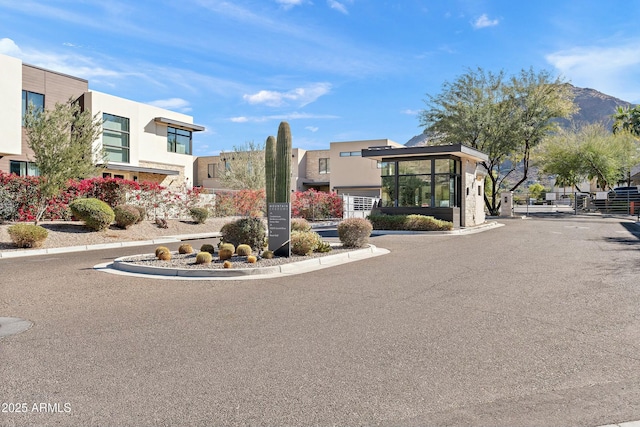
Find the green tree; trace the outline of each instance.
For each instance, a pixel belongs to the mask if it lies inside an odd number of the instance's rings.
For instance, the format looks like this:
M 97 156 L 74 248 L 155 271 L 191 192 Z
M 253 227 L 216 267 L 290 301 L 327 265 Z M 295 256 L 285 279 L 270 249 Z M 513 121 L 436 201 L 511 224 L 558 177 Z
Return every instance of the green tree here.
M 541 146 L 537 157 L 543 173 L 556 175 L 556 185 L 573 186 L 579 191 L 578 184 L 585 180 L 595 179 L 601 189 L 612 189 L 617 183 L 628 179 L 631 168 L 640 161 L 640 141 L 628 132 L 611 133 L 601 124 L 588 124 L 575 129 L 561 130 L 556 134 L 548 138 Z
M 613 126 L 613 133 L 628 132 L 636 136 L 640 136 L 640 105 L 636 105 L 634 108 L 618 106 L 612 117 L 614 121 Z
M 265 188 L 265 167 L 264 144 L 255 143 L 254 141 L 249 141 L 242 145 L 233 147 L 233 151 L 220 153 L 220 160 L 222 164 L 223 173 L 221 179 L 226 186 L 231 189 L 248 189 L 257 190 Z
M 96 175 L 106 163 L 104 152 L 95 144 L 101 133 L 102 120 L 98 118 L 98 114 L 92 116 L 89 110 L 82 111 L 80 105 L 71 98 L 65 103 L 57 103 L 52 110 L 39 111 L 30 106 L 24 119 L 24 125 L 29 147 L 34 154 L 32 159 L 39 171 L 41 177 L 39 184 L 40 199 L 36 219 L 36 223 L 40 220 L 45 210 L 47 201 L 51 198 L 57 196 L 66 186 L 69 179 L 80 179 Z
M 487 171 L 485 186 L 485 205 L 491 214 L 498 214 L 500 205 L 499 193 L 504 190 L 514 191 L 527 180 L 532 150 L 550 133 L 558 128 L 555 118 L 570 116 L 576 109 L 568 86 L 545 71 L 522 70 L 518 75 L 507 78 L 504 72 L 494 73 L 479 69 L 469 70 L 452 82 L 445 82 L 440 94 L 434 96 L 428 95 L 427 108 L 421 112 L 420 119 L 426 133 L 433 135 L 432 144 L 462 143 L 486 153 L 489 159 L 481 164 Z M 518 179 L 511 179 L 520 170 L 523 175 Z

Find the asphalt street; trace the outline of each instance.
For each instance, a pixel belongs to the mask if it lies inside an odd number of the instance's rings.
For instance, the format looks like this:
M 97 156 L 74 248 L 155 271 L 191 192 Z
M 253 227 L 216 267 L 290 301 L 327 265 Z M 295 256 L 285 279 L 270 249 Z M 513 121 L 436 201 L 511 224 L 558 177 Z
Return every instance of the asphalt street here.
M 0 259 L 0 317 L 18 317 L 34 322 L 30 330 L 0 339 L 0 425 L 108 426 L 311 425 L 396 425 L 594 426 L 640 419 L 640 227 L 630 220 L 557 214 L 528 219 L 501 220 L 506 226 L 467 236 L 384 235 L 371 238 L 376 246 L 390 250 L 389 254 L 295 276 L 251 281 L 180 281 L 120 276 L 93 270 L 93 266 L 119 256 L 153 251 L 154 246 L 5 259 Z

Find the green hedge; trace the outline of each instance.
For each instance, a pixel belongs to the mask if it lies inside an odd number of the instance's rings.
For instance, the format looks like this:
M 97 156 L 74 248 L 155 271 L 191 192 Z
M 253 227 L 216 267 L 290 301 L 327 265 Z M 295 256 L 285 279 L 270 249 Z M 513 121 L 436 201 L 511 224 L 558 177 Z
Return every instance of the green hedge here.
M 417 231 L 448 231 L 453 229 L 453 223 L 448 221 L 440 220 L 430 216 L 418 215 L 387 215 L 375 214 L 368 217 L 373 226 L 374 230 L 394 230 Z
M 92 198 L 75 199 L 69 206 L 74 216 L 84 222 L 87 227 L 93 229 L 91 230 L 100 231 L 106 229 L 114 221 L 115 217 L 113 209 L 106 203 L 98 199 Z

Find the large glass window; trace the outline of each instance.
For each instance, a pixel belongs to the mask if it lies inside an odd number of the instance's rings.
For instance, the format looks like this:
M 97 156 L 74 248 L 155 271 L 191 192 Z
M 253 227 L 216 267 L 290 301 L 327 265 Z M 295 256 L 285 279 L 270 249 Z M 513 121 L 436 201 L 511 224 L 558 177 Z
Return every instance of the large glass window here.
M 111 114 L 103 113 L 103 146 L 109 161 L 125 163 L 129 163 L 130 159 L 130 134 L 129 119 L 124 117 L 116 116 Z
M 39 171 L 35 164 L 30 162 L 22 161 L 16 161 L 10 160 L 10 173 L 15 174 L 19 176 L 39 176 Z
M 192 132 L 190 131 L 172 127 L 168 127 L 167 134 L 167 151 L 182 154 L 191 154 L 192 138 Z
M 27 113 L 30 105 L 35 112 L 40 112 L 44 111 L 44 95 L 38 93 L 22 90 L 22 119 L 24 124 L 24 118 Z
M 447 158 L 441 159 L 402 160 L 382 162 L 381 166 L 382 184 L 382 205 L 388 207 L 392 206 L 407 207 L 459 207 L 459 194 L 458 184 L 460 180 L 459 171 L 459 161 Z
M 339 156 L 342 157 L 359 157 L 363 154 L 362 153 L 361 151 L 350 151 L 346 152 L 340 152 Z

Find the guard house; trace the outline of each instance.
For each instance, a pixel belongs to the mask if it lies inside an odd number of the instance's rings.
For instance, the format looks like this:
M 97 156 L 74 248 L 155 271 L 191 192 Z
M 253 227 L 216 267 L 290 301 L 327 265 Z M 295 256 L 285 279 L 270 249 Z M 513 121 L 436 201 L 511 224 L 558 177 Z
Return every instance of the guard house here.
M 392 146 L 372 147 L 362 150 L 362 156 L 380 162 L 381 178 L 381 201 L 378 209 L 385 214 L 418 214 L 432 216 L 439 219 L 453 222 L 454 228 L 477 226 L 485 222 L 484 199 L 484 178 L 486 174 L 485 168 L 480 163 L 489 159 L 487 155 L 473 148 L 460 144 L 435 146 L 393 147 Z

